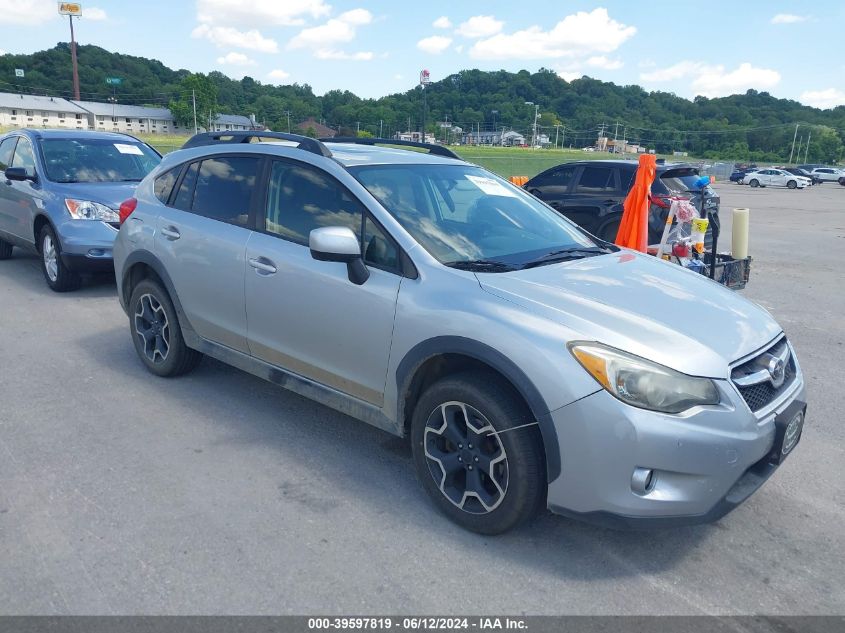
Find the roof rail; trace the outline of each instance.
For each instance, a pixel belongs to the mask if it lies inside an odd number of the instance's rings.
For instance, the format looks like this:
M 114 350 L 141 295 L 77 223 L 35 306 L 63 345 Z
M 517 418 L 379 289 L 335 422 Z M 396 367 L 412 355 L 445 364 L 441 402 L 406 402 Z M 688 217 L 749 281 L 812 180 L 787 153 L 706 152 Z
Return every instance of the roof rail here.
M 462 160 L 455 152 L 446 147 L 439 145 L 414 141 L 380 138 L 358 137 L 332 137 L 318 139 L 323 143 L 349 143 L 365 145 L 381 145 L 402 146 L 415 147 L 423 149 L 427 149 L 430 154 L 435 155 Z
M 188 139 L 182 147 L 183 149 L 218 144 L 252 143 L 254 139 L 276 139 L 289 141 L 297 143 L 296 148 L 326 157 L 332 157 L 331 151 L 320 141 L 306 136 L 279 132 L 263 131 L 220 131 L 218 132 L 206 132 L 197 134 Z

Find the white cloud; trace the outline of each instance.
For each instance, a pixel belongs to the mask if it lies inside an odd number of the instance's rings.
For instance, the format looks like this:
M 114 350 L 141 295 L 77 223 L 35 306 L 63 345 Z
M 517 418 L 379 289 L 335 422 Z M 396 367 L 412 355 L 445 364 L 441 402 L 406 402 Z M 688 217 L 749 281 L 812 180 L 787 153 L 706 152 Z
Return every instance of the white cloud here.
M 467 20 L 459 25 L 455 33 L 468 38 L 475 38 L 488 37 L 500 32 L 505 22 L 495 19 L 494 16 L 480 15 L 471 17 Z
M 691 85 L 696 94 L 711 97 L 716 97 L 743 92 L 751 88 L 758 89 L 770 89 L 779 83 L 781 78 L 780 73 L 772 69 L 759 68 L 753 67 L 750 63 L 744 62 L 736 69 L 726 73 L 724 66 L 720 65 L 703 70 Z
M 395 80 L 401 80 L 403 79 L 403 75 L 399 74 L 395 74 L 394 77 Z
M 292 26 L 304 24 L 307 17 L 314 19 L 329 15 L 331 7 L 321 0 L 258 0 L 247 2 L 240 0 L 197 0 L 197 17 L 200 22 L 232 24 L 266 28 L 268 26 Z
M 802 22 L 807 20 L 809 16 L 804 16 L 792 14 L 777 14 L 770 19 L 771 24 L 788 24 Z
M 290 75 L 288 72 L 281 69 L 274 69 L 268 73 L 267 77 L 271 79 L 278 80 L 283 80 L 287 79 Z
M 368 61 L 374 59 L 374 53 L 369 51 L 362 51 L 351 53 L 339 50 L 329 49 L 319 49 L 314 52 L 314 56 L 318 59 L 331 60 L 341 60 L 364 61 Z
M 589 66 L 606 70 L 617 70 L 623 67 L 625 63 L 618 59 L 612 59 L 605 56 L 594 56 L 586 59 L 586 64 Z
M 647 72 L 640 74 L 640 79 L 645 82 L 662 82 L 671 81 L 710 71 L 715 68 L 700 62 L 688 61 L 684 60 L 670 66 Z
M 419 40 L 417 43 L 417 48 L 429 54 L 439 54 L 446 50 L 450 45 L 453 39 L 443 36 L 435 35 Z
M 278 45 L 276 41 L 265 37 L 257 30 L 239 31 L 233 27 L 213 26 L 206 24 L 201 24 L 192 31 L 191 37 L 196 38 L 205 38 L 221 48 L 242 48 L 267 53 L 273 53 L 278 52 Z
M 0 0 L 0 24 L 29 25 L 38 25 L 58 17 L 56 2 L 49 0 Z
M 83 18 L 87 20 L 100 21 L 104 21 L 108 19 L 108 16 L 105 10 L 97 7 L 83 7 Z
M 222 65 L 245 66 L 251 66 L 256 64 L 256 62 L 245 55 L 245 54 L 237 52 L 231 52 L 226 55 L 217 58 L 217 63 Z
M 435 28 L 444 29 L 448 29 L 452 27 L 452 23 L 450 19 L 446 16 L 441 16 L 435 20 L 431 25 Z
M 354 40 L 357 34 L 357 28 L 372 22 L 373 18 L 372 14 L 367 10 L 358 8 L 343 13 L 320 25 L 304 29 L 287 44 L 288 49 L 311 48 L 315 57 L 319 59 L 352 60 L 366 61 L 374 58 L 374 53 L 367 51 L 363 51 L 351 53 L 338 49 L 338 45 L 348 43 Z
M 590 12 L 579 12 L 570 15 L 560 21 L 549 31 L 544 31 L 540 26 L 532 26 L 526 29 L 509 34 L 501 33 L 477 42 L 469 52 L 472 57 L 478 59 L 549 59 L 567 57 L 575 57 L 597 53 L 609 53 L 614 51 L 637 32 L 635 27 L 625 25 L 610 18 L 606 9 L 598 8 Z
M 814 91 L 805 91 L 799 96 L 799 101 L 810 106 L 823 109 L 830 109 L 841 105 L 845 105 L 845 91 L 833 88 Z
M 0 49 L 0 56 L 4 56 L 4 55 L 8 54 L 6 50 Z
M 463 52 L 464 48 L 464 46 L 465 45 L 461 44 L 454 47 L 455 52 L 459 53 L 459 54 Z
M 578 71 L 565 71 L 561 70 L 563 71 L 558 71 L 558 76 L 568 82 L 575 81 L 573 80 L 580 79 L 583 75 L 583 73 Z

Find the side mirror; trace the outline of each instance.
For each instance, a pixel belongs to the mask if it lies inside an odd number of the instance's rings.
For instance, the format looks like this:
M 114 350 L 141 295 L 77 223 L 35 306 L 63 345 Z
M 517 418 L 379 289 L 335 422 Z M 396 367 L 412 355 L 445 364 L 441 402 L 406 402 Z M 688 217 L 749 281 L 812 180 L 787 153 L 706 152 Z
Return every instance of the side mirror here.
M 25 168 L 21 167 L 10 167 L 6 169 L 4 174 L 6 179 L 10 181 L 25 181 L 29 180 L 35 182 L 36 177 L 28 174 Z
M 312 257 L 316 260 L 346 263 L 349 281 L 357 285 L 361 285 L 367 281 L 370 273 L 362 259 L 360 242 L 350 228 L 337 226 L 331 226 L 312 230 L 309 235 L 309 246 Z

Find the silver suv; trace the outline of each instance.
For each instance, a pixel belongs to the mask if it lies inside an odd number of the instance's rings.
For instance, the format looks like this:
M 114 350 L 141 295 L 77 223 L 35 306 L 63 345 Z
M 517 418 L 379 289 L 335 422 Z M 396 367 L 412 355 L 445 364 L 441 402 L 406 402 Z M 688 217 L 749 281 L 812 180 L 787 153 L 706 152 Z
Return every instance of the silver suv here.
M 555 512 L 611 526 L 648 526 L 712 521 L 724 515 L 761 486 L 800 440 L 806 406 L 804 380 L 792 347 L 767 311 L 694 272 L 597 240 L 521 189 L 437 146 L 384 147 L 397 141 L 318 141 L 290 135 L 262 133 L 276 142 L 255 142 L 255 133 L 201 134 L 164 159 L 121 207 L 122 227 L 113 249 L 119 292 L 139 358 L 154 375 L 183 375 L 207 354 L 411 441 L 417 476 L 434 502 L 452 521 L 488 535 L 510 529 L 546 506 Z

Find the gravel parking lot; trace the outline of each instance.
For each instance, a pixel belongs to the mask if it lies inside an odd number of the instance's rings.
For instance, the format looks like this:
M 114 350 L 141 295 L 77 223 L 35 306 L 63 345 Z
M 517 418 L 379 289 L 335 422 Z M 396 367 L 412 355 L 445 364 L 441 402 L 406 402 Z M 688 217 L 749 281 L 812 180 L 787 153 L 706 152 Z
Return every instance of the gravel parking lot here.
M 46 288 L 35 258 L 18 252 L 0 266 L 0 614 L 276 613 L 749 614 L 842 614 L 845 610 L 845 428 L 837 395 L 845 379 L 843 268 L 845 249 L 845 187 L 829 184 L 798 191 L 719 184 L 726 224 L 733 206 L 751 207 L 752 280 L 745 294 L 771 311 L 792 338 L 808 382 L 809 413 L 803 441 L 781 470 L 745 505 L 713 525 L 646 533 L 613 532 L 547 514 L 528 527 L 502 537 L 484 538 L 456 528 L 435 511 L 414 479 L 409 448 L 404 442 L 227 366 L 206 360 L 194 374 L 170 381 L 149 376 L 135 355 L 111 279 L 92 281 L 76 294 L 56 295 Z

